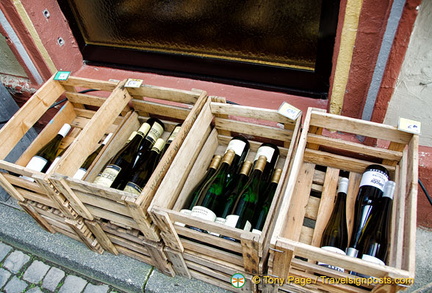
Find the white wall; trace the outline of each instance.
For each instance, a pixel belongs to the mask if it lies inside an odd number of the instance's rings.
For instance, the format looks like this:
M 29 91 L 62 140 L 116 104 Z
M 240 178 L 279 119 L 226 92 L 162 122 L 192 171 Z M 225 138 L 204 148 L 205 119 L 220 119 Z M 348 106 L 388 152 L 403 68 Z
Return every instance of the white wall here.
M 396 126 L 399 117 L 420 121 L 422 124 L 421 128 L 420 145 L 425 146 L 432 146 L 432 42 L 432 0 L 423 0 L 422 4 L 419 8 L 419 14 L 416 20 L 415 26 L 406 55 L 393 97 L 391 99 L 384 123 Z

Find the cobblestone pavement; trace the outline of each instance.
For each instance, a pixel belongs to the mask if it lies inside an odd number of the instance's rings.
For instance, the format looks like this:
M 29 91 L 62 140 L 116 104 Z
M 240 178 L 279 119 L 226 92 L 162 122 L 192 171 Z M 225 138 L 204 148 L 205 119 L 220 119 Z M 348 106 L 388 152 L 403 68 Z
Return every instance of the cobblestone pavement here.
M 89 280 L 84 277 L 72 272 L 58 266 L 54 266 L 30 254 L 17 249 L 5 243 L 0 241 L 0 292 L 11 293 L 19 293 L 23 292 L 34 293 L 44 292 L 69 293 L 116 293 L 124 292 L 105 284 L 99 283 L 93 280 Z

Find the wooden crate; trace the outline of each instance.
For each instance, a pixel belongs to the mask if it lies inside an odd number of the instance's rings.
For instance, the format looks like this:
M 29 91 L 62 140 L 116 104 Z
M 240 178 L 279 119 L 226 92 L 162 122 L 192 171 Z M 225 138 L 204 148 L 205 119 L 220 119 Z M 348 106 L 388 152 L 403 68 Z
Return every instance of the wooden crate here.
M 118 247 L 136 246 L 138 241 L 143 246 L 140 251 L 141 255 L 135 255 L 140 259 L 156 266 L 161 272 L 173 275 L 172 267 L 167 260 L 159 243 L 161 239 L 157 228 L 148 214 L 147 209 L 151 202 L 153 197 L 185 138 L 197 117 L 206 100 L 206 93 L 199 90 L 188 91 L 145 85 L 138 88 L 127 88 L 120 86 L 124 91 L 126 103 L 135 111 L 126 117 L 121 127 L 114 135 L 112 140 L 102 151 L 82 180 L 71 178 L 81 164 L 70 161 L 55 169 L 49 180 L 58 191 L 63 195 L 74 210 L 85 219 L 104 249 L 115 254 L 119 253 L 134 254 Z M 95 184 L 93 181 L 102 170 L 110 158 L 120 150 L 131 133 L 150 117 L 159 118 L 165 125 L 164 139 L 168 137 L 170 133 L 179 122 L 183 124 L 175 139 L 165 153 L 141 194 L 137 196 L 131 193 Z M 106 223 L 127 230 L 139 232 L 140 237 L 132 241 L 129 236 L 121 233 L 114 235 L 105 229 Z M 121 110 L 114 107 L 113 111 Z M 120 237 L 123 244 L 119 245 Z M 142 241 L 141 236 L 146 240 Z
M 18 202 L 21 207 L 38 222 L 39 225 L 49 232 L 54 233 L 58 232 L 83 243 L 90 249 L 100 254 L 104 252 L 102 247 L 81 216 L 76 217 L 72 219 L 65 217 L 63 213 L 60 210 L 29 200 Z
M 123 97 L 125 90 L 116 87 L 118 83 L 73 77 L 69 77 L 68 81 L 55 81 L 52 77 L 23 105 L 0 131 L 0 168 L 4 170 L 0 175 L 0 183 L 4 189 L 22 205 L 39 223 L 42 216 L 37 212 L 44 210 L 28 208 L 28 202 L 34 202 L 41 205 L 61 212 L 62 216 L 72 221 L 79 220 L 79 216 L 63 195 L 54 189 L 48 178 L 50 174 L 36 172 L 25 167 L 33 155 L 44 145 L 55 136 L 64 123 L 71 123 L 72 129 L 62 141 L 60 149 L 68 148 L 58 166 L 65 164 L 66 160 L 81 164 L 87 155 L 93 150 L 100 138 L 110 132 L 115 132 L 124 122 L 129 115 L 127 103 Z M 16 162 L 8 162 L 4 159 L 18 144 L 20 140 L 30 128 L 42 121 L 46 120 L 47 116 L 52 118 L 40 132 L 35 139 Z M 63 98 L 67 99 L 58 111 L 51 107 L 56 101 Z M 45 222 L 45 228 L 52 232 L 59 230 L 47 227 L 50 222 Z M 108 111 L 109 115 L 103 115 L 97 110 Z M 29 181 L 20 176 L 31 177 L 35 181 Z M 96 90 L 85 94 L 78 91 L 89 90 Z M 76 237 L 81 238 L 80 230 L 76 230 Z M 118 107 L 119 111 L 107 110 Z M 49 217 L 50 213 L 45 213 L 45 218 Z
M 299 129 L 300 121 L 292 121 L 273 110 L 227 104 L 223 102 L 215 102 L 209 99 L 203 108 L 201 113 L 186 139 L 166 176 L 156 194 L 149 211 L 160 229 L 162 238 L 167 247 L 167 255 L 173 264 L 177 274 L 188 277 L 194 277 L 224 287 L 233 289 L 230 283 L 230 277 L 235 273 L 243 273 L 248 281 L 244 289 L 250 292 L 254 286 L 250 281 L 253 274 L 262 273 L 267 256 L 268 244 L 267 238 L 272 230 L 273 218 L 277 213 L 277 206 L 283 186 L 284 178 L 288 175 L 289 164 Z M 243 134 L 250 141 L 250 151 L 248 159 L 253 161 L 256 151 L 263 141 L 271 141 L 279 146 L 281 155 L 277 166 L 283 170 L 279 186 L 277 190 L 261 236 L 256 234 L 187 216 L 179 212 L 191 190 L 205 172 L 214 154 L 222 154 L 225 150 L 232 137 L 237 134 Z M 233 238 L 240 241 L 236 242 L 183 227 L 175 222 L 200 228 Z
M 298 292 L 394 292 L 405 287 L 394 284 L 376 284 L 360 287 L 351 285 L 326 282 L 320 276 L 327 276 L 331 278 L 326 280 L 349 282 L 362 280 L 353 278 L 348 272 L 353 271 L 385 281 L 394 282 L 401 278 L 413 278 L 415 270 L 416 205 L 418 172 L 418 136 L 400 131 L 395 127 L 326 113 L 324 111 L 310 108 L 306 117 L 283 200 L 271 241 L 268 275 L 290 281 L 283 286 L 267 286 L 265 291 Z M 369 263 L 360 259 L 328 252 L 320 248 L 321 236 L 332 210 L 337 188 L 337 182 L 340 170 L 348 171 L 350 180 L 347 199 L 347 217 L 349 225 L 353 222 L 354 206 L 362 174 L 367 166 L 373 163 L 382 164 L 390 170 L 390 177 L 397 185 L 394 199 L 391 244 L 388 265 L 384 266 Z M 321 267 L 315 264 L 319 261 L 343 268 L 345 273 Z M 367 145 L 358 141 L 359 137 L 376 143 Z M 408 286 L 414 279 L 406 279 Z

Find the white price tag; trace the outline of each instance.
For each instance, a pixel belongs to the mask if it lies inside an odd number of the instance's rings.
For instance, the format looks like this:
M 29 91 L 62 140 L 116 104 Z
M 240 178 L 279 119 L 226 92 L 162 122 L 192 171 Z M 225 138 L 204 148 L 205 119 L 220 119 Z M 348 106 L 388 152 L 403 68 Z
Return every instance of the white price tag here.
M 279 108 L 277 112 L 284 116 L 292 120 L 296 120 L 301 114 L 302 112 L 301 110 L 291 105 L 286 102 L 283 102 Z
M 143 81 L 144 80 L 138 79 L 128 79 L 128 80 L 125 85 L 125 87 L 134 88 L 138 88 L 142 85 Z
M 398 129 L 402 131 L 411 133 L 416 134 L 420 134 L 421 132 L 421 122 L 404 118 L 399 118 L 398 127 Z

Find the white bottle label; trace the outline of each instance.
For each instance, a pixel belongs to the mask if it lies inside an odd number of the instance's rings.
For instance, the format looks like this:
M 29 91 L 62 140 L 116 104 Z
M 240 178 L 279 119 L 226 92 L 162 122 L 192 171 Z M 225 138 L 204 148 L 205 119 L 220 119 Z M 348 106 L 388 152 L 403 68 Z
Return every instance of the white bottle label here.
M 45 166 L 48 162 L 45 158 L 38 156 L 34 156 L 29 162 L 26 167 L 32 170 L 40 172 Z
M 267 162 L 270 163 L 272 158 L 275 151 L 273 148 L 267 146 L 263 146 L 259 148 L 256 154 L 254 161 L 255 161 L 262 155 L 266 157 L 267 158 Z
M 200 206 L 194 206 L 192 209 L 191 215 L 198 218 L 209 221 L 214 222 L 216 219 L 216 214 L 208 208 Z
M 246 143 L 245 142 L 240 140 L 234 139 L 233 141 L 232 139 L 228 145 L 226 150 L 232 150 L 234 151 L 236 155 L 241 156 L 242 153 L 246 145 Z
M 215 220 L 215 222 L 221 224 L 225 224 L 226 219 L 225 219 L 221 217 L 217 217 Z M 208 233 L 217 237 L 221 236 L 220 235 L 219 233 L 215 233 L 215 232 L 208 231 Z
M 336 253 L 345 255 L 345 252 L 337 247 L 327 246 L 320 247 L 327 251 L 331 251 Z M 343 268 L 332 265 L 326 264 L 322 262 L 318 262 L 318 265 L 327 267 L 328 268 L 342 272 L 344 272 L 344 270 Z
M 237 215 L 228 215 L 226 218 L 225 225 L 235 228 L 239 219 L 239 216 Z M 252 227 L 251 223 L 248 221 L 246 221 L 245 225 L 243 228 L 244 231 L 246 231 L 250 232 Z
M 128 192 L 133 194 L 140 195 L 142 191 L 142 188 L 136 184 L 132 182 L 128 182 L 124 189 L 124 191 Z
M 384 187 L 386 182 L 388 181 L 388 177 L 383 173 L 379 171 L 375 170 L 369 170 L 362 175 L 362 178 L 360 183 L 360 187 L 365 186 L 372 186 L 384 191 Z
M 257 229 L 252 229 L 252 231 L 250 232 L 260 235 L 262 234 L 262 231 Z
M 163 133 L 163 128 L 160 124 L 156 123 L 154 123 L 152 127 L 146 137 L 146 139 L 152 142 L 153 144 Z
M 88 171 L 82 168 L 79 168 L 75 174 L 74 174 L 73 178 L 76 179 L 82 180 L 82 179 L 86 173 Z
M 185 215 L 190 216 L 192 211 L 188 209 L 184 209 L 180 210 L 180 214 L 181 213 Z M 180 222 L 176 222 L 173 224 L 179 225 L 177 226 L 185 227 L 185 224 Z
M 180 125 L 179 127 L 178 125 L 172 132 L 170 136 L 167 141 L 167 143 L 171 143 L 174 140 L 178 133 L 181 129 Z
M 114 165 L 108 165 L 105 169 L 94 181 L 96 184 L 108 187 L 110 187 L 122 169 L 118 166 Z
M 365 254 L 363 254 L 362 257 L 363 260 L 376 264 L 385 266 L 385 263 L 380 259 L 376 257 Z
M 34 156 L 25 167 L 34 171 L 38 171 L 39 172 L 44 168 L 48 161 L 45 159 L 39 156 Z M 35 182 L 35 180 L 30 177 L 24 176 L 20 176 L 20 177 L 29 181 Z

